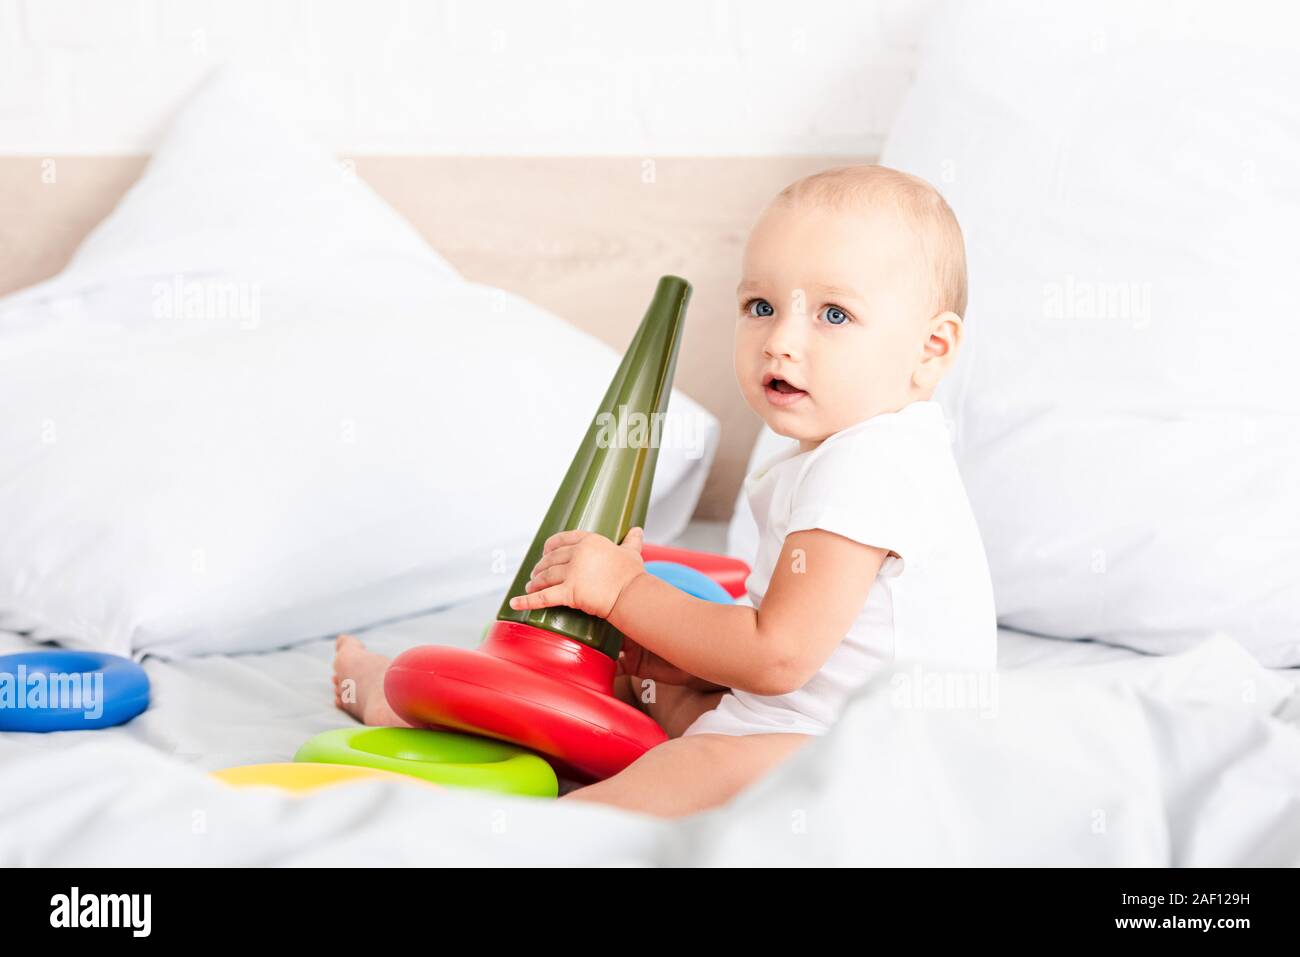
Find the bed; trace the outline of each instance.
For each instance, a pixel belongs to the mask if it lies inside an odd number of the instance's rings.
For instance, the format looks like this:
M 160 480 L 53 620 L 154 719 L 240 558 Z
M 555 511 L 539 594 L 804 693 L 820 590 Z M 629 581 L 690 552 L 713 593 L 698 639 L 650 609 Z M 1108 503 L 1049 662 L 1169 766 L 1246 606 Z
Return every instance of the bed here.
M 672 823 L 585 805 L 369 781 L 301 796 L 226 787 L 206 772 L 243 763 L 287 760 L 309 736 L 351 722 L 332 706 L 330 622 L 357 626 L 371 647 L 390 655 L 420 644 L 474 645 L 502 597 L 491 576 L 458 579 L 443 592 L 390 590 L 381 614 L 327 604 L 351 568 L 316 568 L 325 582 L 288 617 L 264 616 L 247 594 L 314 556 L 288 553 L 277 566 L 256 566 L 201 613 L 188 606 L 193 577 L 225 557 L 182 538 L 132 597 L 156 603 L 105 636 L 86 626 L 85 596 L 140 574 L 135 539 L 111 520 L 133 482 L 97 506 L 90 533 L 60 544 L 74 559 L 115 532 L 120 545 L 41 600 L 74 604 L 62 631 L 134 654 L 154 684 L 150 709 L 119 729 L 46 735 L 0 734 L 0 865 L 926 865 L 1259 866 L 1300 864 L 1300 676 L 1296 621 L 1296 412 L 1287 377 L 1256 374 L 1257 344 L 1295 335 L 1293 323 L 1227 337 L 1224 328 L 1291 314 L 1262 299 L 1228 323 L 1196 300 L 1203 292 L 1269 295 L 1277 283 L 1193 281 L 1259 265 L 1248 246 L 1188 240 L 1271 175 L 1202 183 L 1203 169 L 1239 167 L 1239 131 L 1194 114 L 1231 87 L 1215 75 L 1170 118 L 1209 158 L 1175 164 L 1144 148 L 1117 166 L 1110 148 L 1143 139 L 1157 105 L 1140 100 L 1108 127 L 1160 63 L 1124 32 L 1100 69 L 1091 4 L 1072 30 L 1028 7 L 967 3 L 941 18 L 885 159 L 928 176 L 959 206 L 986 297 L 1017 308 L 987 309 L 971 327 L 977 369 L 951 398 L 963 473 L 989 549 L 1001 619 L 998 674 L 976 688 L 927 685 L 933 673 L 901 661 L 862 687 L 837 726 L 723 808 Z M 522 328 L 544 318 L 512 297 L 534 299 L 609 343 L 622 343 L 637 315 L 621 306 L 650 273 L 685 271 L 698 283 L 697 315 L 729 309 L 737 253 L 760 200 L 797 176 L 847 158 L 664 158 L 648 195 L 639 158 L 369 158 L 347 164 L 411 222 L 368 278 L 381 290 L 395 259 L 417 263 L 421 295 L 439 295 L 457 268 L 471 281 L 456 293 L 487 317 L 504 308 Z M 127 190 L 144 166 L 138 158 L 60 160 L 60 190 L 31 189 L 42 160 L 0 160 L 7 258 L 0 294 L 39 284 L 0 302 L 1 362 L 10 362 L 13 409 L 43 388 L 44 339 L 63 327 L 109 336 L 104 309 L 140 304 L 155 279 L 212 266 L 198 240 L 219 233 L 228 211 L 248 202 L 226 117 L 206 115 L 189 133 L 221 132 L 191 154 L 204 175 L 186 180 L 174 149 L 155 168 L 173 176 L 172 191 Z M 682 498 L 666 526 L 683 546 L 721 550 L 757 425 L 717 369 L 728 335 L 697 323 L 676 382 L 712 416 L 714 446 L 700 462 L 678 461 Z M 1158 314 L 1091 317 L 1042 307 L 1058 278 L 1128 276 L 1128 258 L 1153 249 L 1181 253 L 1167 287 L 1180 328 L 1197 320 L 1201 339 L 1176 358 L 1198 374 L 1149 380 Z M 10 612 L 30 600 L 60 521 L 25 526 L 29 513 L 87 499 L 82 485 L 10 502 L 24 476 L 0 474 L 0 654 L 49 638 Z M 388 572 L 447 536 L 407 542 L 388 515 L 364 558 Z M 337 501 L 283 529 L 273 509 L 243 523 L 267 545 L 310 537 Z M 19 416 L 14 461 L 81 406 L 52 416 L 30 403 Z M 246 276 L 279 248 L 247 227 L 222 252 Z M 81 243 L 121 195 L 155 214 Z M 1230 373 L 1245 368 L 1258 409 L 1203 392 Z M 1289 50 L 1223 67 L 1293 70 Z M 130 500 L 142 528 L 175 488 L 160 482 L 158 499 Z M 1176 66 L 1195 79 L 1213 62 L 1189 45 Z M 1229 458 L 1242 464 L 1221 489 L 1200 479 Z M 1073 82 L 1089 93 L 1078 111 L 1053 110 Z M 294 210 L 309 218 L 334 186 L 325 181 Z M 292 249 L 309 249 L 330 222 L 308 222 Z M 350 255 L 311 276 L 329 280 L 370 253 Z M 1205 216 L 1177 219 L 1191 194 L 1208 197 Z M 304 300 L 313 321 L 337 304 L 332 294 Z M 1135 203 L 1132 189 L 1170 204 L 1168 216 Z M 1112 193 L 1071 193 L 1097 186 L 1099 169 L 1120 181 Z M 1245 342 L 1251 362 L 1213 364 Z M 274 150 L 258 135 L 259 170 L 273 166 Z M 1034 154 L 1025 176 L 1009 177 L 1018 153 Z M 280 193 L 310 178 L 295 169 L 275 187 Z M 1217 561 L 1189 561 L 1208 538 Z M 1115 220 L 1127 229 L 1128 244 L 1110 241 Z M 104 298 L 124 272 L 123 300 Z M 1117 422 L 1132 445 L 1109 445 Z M 1085 213 L 1108 219 L 1070 229 Z M 158 219 L 182 235 L 149 232 Z M 414 580 L 443 582 L 426 568 Z
M 91 732 L 0 736 L 0 864 L 15 865 L 457 865 L 936 864 L 1281 865 L 1297 862 L 1300 783 L 1300 672 L 1263 670 L 1229 642 L 1165 660 L 1095 643 L 1058 641 L 1002 630 L 997 713 L 892 708 L 890 677 L 872 683 L 831 737 L 808 748 L 724 809 L 671 823 L 591 806 L 394 784 L 357 784 L 302 796 L 229 788 L 203 773 L 230 765 L 288 760 L 307 737 L 353 723 L 332 704 L 329 638 L 270 652 L 143 662 L 154 688 L 150 710 L 123 727 Z M 369 629 L 362 637 L 389 656 L 424 642 L 472 646 L 498 607 L 498 595 L 487 594 L 458 605 Z M 21 636 L 2 634 L 0 653 L 30 647 Z M 1255 686 L 1254 701 L 1243 704 L 1246 684 Z

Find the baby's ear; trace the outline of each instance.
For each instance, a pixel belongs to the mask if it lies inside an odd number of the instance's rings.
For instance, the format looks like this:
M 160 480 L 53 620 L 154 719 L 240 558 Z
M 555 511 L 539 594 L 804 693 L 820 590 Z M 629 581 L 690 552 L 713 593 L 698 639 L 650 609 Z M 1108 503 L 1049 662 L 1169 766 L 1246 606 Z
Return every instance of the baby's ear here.
M 950 311 L 939 314 L 928 322 L 928 334 L 924 344 L 922 358 L 913 375 L 914 384 L 921 389 L 930 390 L 935 388 L 954 363 L 964 335 L 964 323 L 962 317 Z

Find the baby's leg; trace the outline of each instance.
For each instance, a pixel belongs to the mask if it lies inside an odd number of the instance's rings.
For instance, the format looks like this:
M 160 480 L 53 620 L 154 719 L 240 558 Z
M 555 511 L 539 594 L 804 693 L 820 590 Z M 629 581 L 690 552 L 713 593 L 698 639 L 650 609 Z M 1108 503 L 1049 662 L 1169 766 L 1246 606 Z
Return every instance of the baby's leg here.
M 666 817 L 682 816 L 725 804 L 809 740 L 809 735 L 776 733 L 741 736 L 697 734 L 668 741 L 651 750 L 618 774 L 604 781 L 571 792 L 564 799 L 602 803 L 628 810 Z
M 367 725 L 386 727 L 409 727 L 389 706 L 384 691 L 384 678 L 390 659 L 369 650 L 355 636 L 340 634 L 336 640 L 333 681 L 335 692 L 335 705 Z
M 626 691 L 627 697 L 621 697 L 653 718 L 670 738 L 677 738 L 702 714 L 716 707 L 721 698 L 728 690 L 703 691 L 680 685 L 674 685 L 661 682 L 646 682 L 635 676 L 620 676 L 620 680 L 627 679 Z

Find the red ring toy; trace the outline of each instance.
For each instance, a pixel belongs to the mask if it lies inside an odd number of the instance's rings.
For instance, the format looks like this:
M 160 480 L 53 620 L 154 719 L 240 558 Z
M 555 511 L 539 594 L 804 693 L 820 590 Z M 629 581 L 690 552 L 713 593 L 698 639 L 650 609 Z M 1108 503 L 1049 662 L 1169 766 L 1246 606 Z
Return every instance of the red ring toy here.
M 613 696 L 615 660 L 598 650 L 553 632 L 512 621 L 496 621 L 478 651 L 442 646 L 415 647 L 392 661 L 385 678 L 385 692 L 391 706 L 405 720 L 417 726 L 436 726 L 488 736 L 526 747 L 548 756 L 565 777 L 598 780 L 612 776 L 667 737 L 655 720 Z

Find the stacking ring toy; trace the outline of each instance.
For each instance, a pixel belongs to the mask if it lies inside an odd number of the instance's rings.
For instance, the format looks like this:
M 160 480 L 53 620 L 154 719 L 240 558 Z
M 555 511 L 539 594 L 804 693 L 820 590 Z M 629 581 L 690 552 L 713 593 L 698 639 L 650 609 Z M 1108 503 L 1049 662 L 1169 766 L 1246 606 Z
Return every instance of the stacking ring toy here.
M 750 572 L 749 566 L 742 560 L 727 556 L 681 548 L 645 543 L 640 552 L 648 570 L 651 564 L 659 565 L 670 563 L 681 565 L 691 569 L 715 583 L 732 599 L 739 598 L 746 593 L 746 582 Z M 706 594 L 695 597 L 707 598 Z
M 695 568 L 675 561 L 646 561 L 644 567 L 647 572 L 694 597 L 717 603 L 734 604 L 733 596 L 716 580 Z
M 545 760 L 518 747 L 487 739 L 452 733 L 410 728 L 381 728 L 353 727 L 324 732 L 305 743 L 294 756 L 294 761 L 361 767 L 412 776 L 437 784 L 540 797 L 555 797 L 559 791 L 555 773 Z
M 48 732 L 97 729 L 121 724 L 141 713 L 149 704 L 150 685 L 147 675 L 139 665 L 124 657 L 102 653 L 65 650 L 41 650 L 0 656 L 0 731 Z
M 667 737 L 655 720 L 612 695 L 616 661 L 602 652 L 559 635 L 518 623 L 497 621 L 478 651 L 444 646 L 423 646 L 403 652 L 390 665 L 385 676 L 385 695 L 396 713 L 413 725 L 439 727 L 494 738 L 545 754 L 560 774 L 579 780 L 600 780 L 615 774 Z
M 662 276 L 648 308 L 525 555 L 495 620 L 478 650 L 441 646 L 415 647 L 398 656 L 386 671 L 384 689 L 390 707 L 410 725 L 467 732 L 515 744 L 543 754 L 561 775 L 581 780 L 600 780 L 617 773 L 667 738 L 653 718 L 614 695 L 614 682 L 623 636 L 607 621 L 564 606 L 515 610 L 510 600 L 527 594 L 530 577 L 552 534 L 581 529 L 621 543 L 631 528 L 645 525 L 657 458 L 691 286 L 678 276 Z M 731 594 L 739 594 L 748 570 L 741 562 L 716 555 L 704 571 Z M 680 560 L 681 552 L 642 545 L 642 559 Z M 519 476 L 526 476 L 532 462 L 521 461 L 512 465 Z
M 234 767 L 211 772 L 212 776 L 234 787 L 270 787 L 295 793 L 303 793 L 334 785 L 367 780 L 396 781 L 433 787 L 426 782 L 407 776 L 370 768 L 324 764 L 266 763 Z

